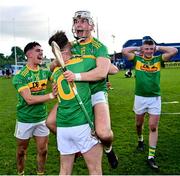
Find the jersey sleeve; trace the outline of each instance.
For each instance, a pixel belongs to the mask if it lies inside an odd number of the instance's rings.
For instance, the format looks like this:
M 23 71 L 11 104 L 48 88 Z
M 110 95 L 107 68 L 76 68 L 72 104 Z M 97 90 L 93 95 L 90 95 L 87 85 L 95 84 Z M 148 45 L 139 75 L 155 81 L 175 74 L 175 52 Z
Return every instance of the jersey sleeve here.
M 135 65 L 137 61 L 139 56 L 138 55 L 134 55 L 133 59 L 129 61 L 133 63 L 135 64 L 133 65 Z
M 26 80 L 25 77 L 24 77 L 21 75 L 18 74 L 13 77 L 13 81 L 12 82 L 17 91 L 19 92 L 24 89 L 29 88 Z

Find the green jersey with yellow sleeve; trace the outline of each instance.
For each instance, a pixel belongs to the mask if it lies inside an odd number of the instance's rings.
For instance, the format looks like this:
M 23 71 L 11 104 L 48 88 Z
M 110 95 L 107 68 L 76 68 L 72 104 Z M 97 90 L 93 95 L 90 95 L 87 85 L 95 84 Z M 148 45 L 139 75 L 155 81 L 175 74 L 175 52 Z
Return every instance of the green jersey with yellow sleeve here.
M 47 115 L 47 111 L 45 103 L 41 103 L 29 105 L 28 104 L 20 94 L 20 92 L 24 89 L 28 88 L 30 91 L 32 95 L 43 95 L 46 93 L 47 83 L 51 76 L 51 72 L 47 69 L 43 69 L 39 67 L 38 66 L 38 70 L 33 70 L 31 69 L 26 65 L 14 76 L 12 82 L 18 93 L 17 95 L 18 99 L 17 110 L 17 119 L 19 122 L 28 123 L 35 123 L 40 122 L 46 119 Z
M 61 68 L 57 67 L 54 71 L 52 75 L 52 80 L 57 83 L 58 87 L 58 98 L 59 102 L 58 107 L 56 118 L 56 123 L 58 127 L 68 127 L 77 126 L 85 124 L 89 123 L 88 122 L 85 115 L 80 106 L 70 85 L 68 83 L 66 79 L 64 79 L 63 73 Z M 75 84 L 78 93 L 86 109 L 92 122 L 94 120 L 94 116 L 91 101 L 91 93 L 88 82 L 78 82 L 78 80 Z M 75 73 L 84 72 L 86 68 L 82 58 L 78 57 L 76 58 L 70 59 L 66 64 L 67 69 Z

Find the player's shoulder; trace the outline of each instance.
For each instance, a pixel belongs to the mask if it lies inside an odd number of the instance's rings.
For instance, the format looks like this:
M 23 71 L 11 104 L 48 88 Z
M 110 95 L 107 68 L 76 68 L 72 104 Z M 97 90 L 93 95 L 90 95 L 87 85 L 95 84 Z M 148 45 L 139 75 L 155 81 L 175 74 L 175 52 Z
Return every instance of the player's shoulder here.
M 134 54 L 134 55 L 133 59 L 136 60 L 144 60 L 144 57 L 143 56 L 138 54 Z
M 162 59 L 163 55 L 164 54 L 160 54 L 160 55 L 153 56 L 154 59 Z
M 18 71 L 16 73 L 13 77 L 13 78 L 12 82 L 15 83 L 20 80 L 24 80 L 26 76 L 29 71 L 27 67 L 25 66 L 23 67 Z
M 28 66 L 25 66 L 23 67 L 19 70 L 16 72 L 15 77 L 21 77 L 21 76 L 25 77 L 26 75 L 29 71 L 30 70 L 26 67 Z
M 96 47 L 96 48 L 105 47 L 106 47 L 102 42 L 97 39 L 98 38 L 93 37 L 92 40 L 92 45 Z
M 74 40 L 70 42 L 71 46 L 74 47 L 78 46 L 79 44 L 80 43 L 76 40 Z

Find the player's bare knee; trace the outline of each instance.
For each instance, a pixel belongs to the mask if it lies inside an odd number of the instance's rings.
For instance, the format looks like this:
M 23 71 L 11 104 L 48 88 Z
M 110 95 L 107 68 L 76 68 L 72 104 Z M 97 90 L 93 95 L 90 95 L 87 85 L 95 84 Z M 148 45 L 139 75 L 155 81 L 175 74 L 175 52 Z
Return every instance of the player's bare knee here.
M 103 144 L 106 146 L 108 146 L 112 143 L 113 139 L 113 133 L 109 133 L 107 134 L 102 134 L 99 136 L 98 136 L 102 143 Z
M 112 140 L 113 136 L 113 134 L 112 130 L 105 130 L 107 131 L 103 130 L 99 130 L 101 131 L 96 131 L 98 137 L 102 140 L 103 140 L 107 141 Z
M 47 149 L 45 148 L 42 149 L 38 151 L 39 156 L 46 156 L 47 154 Z
M 157 126 L 155 125 L 150 125 L 150 131 L 152 132 L 156 132 L 157 128 Z
M 26 150 L 25 150 L 22 148 L 17 151 L 17 156 L 20 157 L 24 157 L 26 154 Z

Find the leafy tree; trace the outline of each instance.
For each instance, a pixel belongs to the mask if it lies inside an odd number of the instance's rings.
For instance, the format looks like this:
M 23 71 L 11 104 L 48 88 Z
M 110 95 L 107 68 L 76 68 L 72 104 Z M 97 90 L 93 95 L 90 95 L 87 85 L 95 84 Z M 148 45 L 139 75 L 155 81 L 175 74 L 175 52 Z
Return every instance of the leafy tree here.
M 4 66 L 5 57 L 3 53 L 0 53 L 0 66 L 1 68 L 3 64 Z
M 24 52 L 23 51 L 20 47 L 16 46 L 14 46 L 11 48 L 11 52 L 12 52 L 10 56 L 10 57 L 15 58 L 15 49 L 16 51 L 16 57 L 18 62 L 21 62 L 26 61 Z
M 11 48 L 11 52 L 10 56 L 6 56 L 2 53 L 0 53 L 0 67 L 4 67 L 3 66 L 15 64 L 15 51 L 16 49 L 16 54 L 17 62 L 22 62 L 26 61 L 24 52 L 23 51 L 20 47 L 16 46 L 14 46 Z

